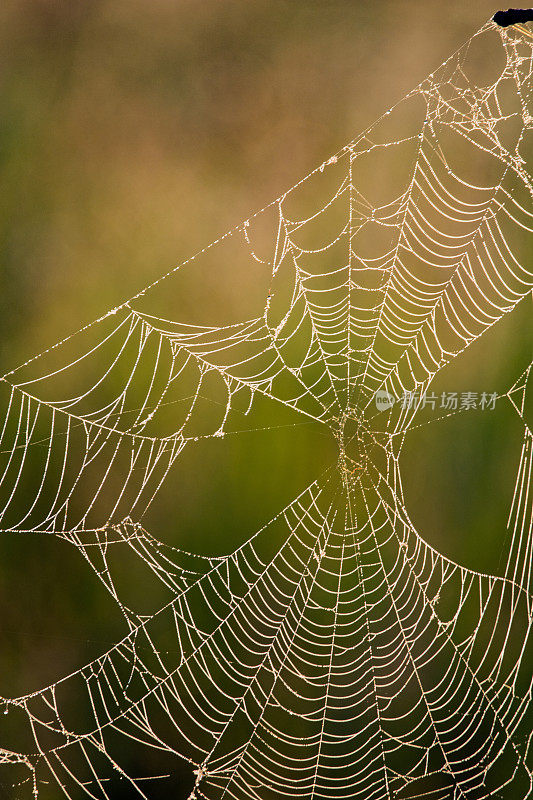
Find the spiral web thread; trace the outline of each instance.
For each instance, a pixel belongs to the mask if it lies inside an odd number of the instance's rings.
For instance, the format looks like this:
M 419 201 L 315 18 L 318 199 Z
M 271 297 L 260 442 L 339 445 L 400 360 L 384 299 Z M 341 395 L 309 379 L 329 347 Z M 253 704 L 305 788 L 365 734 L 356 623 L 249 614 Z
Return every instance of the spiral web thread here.
M 500 577 L 469 570 L 433 549 L 410 521 L 402 490 L 400 456 L 411 429 L 432 423 L 422 416 L 421 399 L 438 372 L 526 300 L 533 284 L 528 240 L 533 229 L 533 188 L 525 157 L 532 117 L 533 37 L 526 26 L 501 30 L 491 22 L 379 121 L 266 208 L 108 314 L 3 377 L 1 384 L 7 410 L 1 436 L 1 531 L 58 536 L 75 546 L 117 603 L 130 631 L 124 639 L 91 663 L 37 692 L 2 700 L 6 713 L 0 761 L 16 797 L 112 797 L 269 798 L 469 798 L 530 796 L 528 705 L 532 689 L 528 652 L 532 621 L 532 432 L 526 420 L 531 363 L 497 400 L 513 409 L 524 439 L 516 442 L 518 469 L 509 515 L 506 563 Z M 330 431 L 338 443 L 338 460 L 317 470 L 317 478 L 231 555 L 205 558 L 160 543 L 143 526 L 143 517 L 181 453 L 201 440 L 241 435 L 259 400 Z M 266 279 L 264 305 L 258 316 L 221 326 L 184 323 L 155 314 L 157 292 L 208 254 L 222 271 L 228 242 Z M 109 554 L 132 551 L 170 591 L 171 600 L 155 614 L 141 614 L 118 596 Z M 380 205 L 363 186 L 380 180 L 377 169 L 390 152 L 401 170 L 401 192 Z M 139 774 L 122 763 L 121 754 L 134 748 L 167 758 L 165 774 Z M 501 67 L 488 85 L 476 83 L 469 66 L 479 44 L 488 48 Z M 416 393 L 417 402 L 376 409 L 375 392 Z M 23 727 L 32 744 L 25 749 L 5 746 L 9 730 Z M 269 220 L 271 235 L 258 234 L 261 220 Z

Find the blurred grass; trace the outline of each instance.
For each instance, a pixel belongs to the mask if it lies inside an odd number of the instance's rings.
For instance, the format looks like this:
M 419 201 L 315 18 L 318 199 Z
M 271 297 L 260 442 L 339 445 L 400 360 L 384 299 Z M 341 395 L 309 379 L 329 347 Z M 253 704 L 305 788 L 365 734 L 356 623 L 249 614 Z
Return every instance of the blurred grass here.
M 61 2 L 57 0 L 6 1 L 0 11 L 0 38 L 2 123 L 0 137 L 0 254 L 5 288 L 0 305 L 2 363 L 6 368 L 96 316 L 270 201 L 340 146 L 420 80 L 494 12 L 488 2 L 442 4 L 346 2 L 182 2 Z

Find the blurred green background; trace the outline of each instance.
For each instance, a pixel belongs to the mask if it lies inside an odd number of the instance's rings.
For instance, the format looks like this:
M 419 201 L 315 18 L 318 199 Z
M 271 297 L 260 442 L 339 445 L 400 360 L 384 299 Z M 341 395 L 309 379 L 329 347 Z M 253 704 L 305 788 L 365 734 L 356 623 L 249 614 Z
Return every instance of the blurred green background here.
M 499 8 L 487 0 L 405 1 L 213 0 L 4 0 L 0 7 L 0 239 L 0 367 L 2 374 L 39 350 L 100 315 L 270 201 L 338 149 L 434 69 Z M 14 535 L 0 540 L 0 694 L 7 696 L 38 688 L 100 653 L 124 633 L 124 625 L 107 594 L 73 548 L 57 540 Z M 520 427 L 507 409 L 474 427 L 460 420 L 456 431 L 413 440 L 407 452 L 406 496 L 418 510 L 412 517 L 429 541 L 470 566 L 497 570 L 506 515 L 519 452 Z M 244 540 L 316 473 L 316 464 L 328 450 L 313 433 L 296 430 L 259 435 L 240 449 L 221 442 L 200 476 L 191 468 L 191 479 L 160 499 L 151 533 L 184 548 L 224 554 Z M 508 385 L 531 356 L 530 316 L 523 311 L 465 360 L 457 379 L 443 380 L 443 388 L 457 390 L 497 390 Z M 212 301 L 239 308 L 239 285 L 224 285 Z M 145 603 L 155 609 L 162 600 L 156 588 L 147 590 Z M 134 573 L 123 572 L 127 592 L 135 583 Z M 179 514 L 180 525 L 167 523 Z

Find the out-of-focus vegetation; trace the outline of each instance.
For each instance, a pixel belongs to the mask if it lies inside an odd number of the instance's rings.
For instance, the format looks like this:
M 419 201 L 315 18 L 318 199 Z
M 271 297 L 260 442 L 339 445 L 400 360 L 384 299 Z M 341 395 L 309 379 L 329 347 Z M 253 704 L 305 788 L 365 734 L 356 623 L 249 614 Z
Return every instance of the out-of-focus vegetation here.
M 0 7 L 0 261 L 3 273 L 0 300 L 1 373 L 99 315 L 260 208 L 343 145 L 434 68 L 498 9 L 490 2 L 378 2 L 281 0 L 126 0 L 5 0 Z M 0 540 L 0 694 L 10 695 L 39 687 L 101 652 L 125 631 L 108 596 L 75 550 L 58 540 L 12 536 Z M 259 435 L 240 447 L 224 442 L 182 468 L 183 482 L 162 495 L 153 515 L 153 534 L 179 546 L 223 554 L 245 539 L 314 475 L 315 465 L 328 450 L 313 433 L 279 431 Z M 412 440 L 406 494 L 420 510 L 416 521 L 432 543 L 471 566 L 496 567 L 501 549 L 505 506 L 497 512 L 487 499 L 496 484 L 509 492 L 518 453 L 506 438 L 514 423 L 494 415 L 479 428 Z M 531 344 L 528 321 L 522 317 L 491 337 L 490 363 L 480 350 L 442 388 L 457 390 L 497 390 L 515 374 Z M 218 265 L 217 288 L 205 301 L 238 309 L 242 291 L 237 280 L 223 281 L 224 263 Z M 136 575 L 124 569 L 125 592 L 138 585 Z M 155 608 L 160 599 L 156 592 L 146 600 Z
M 0 10 L 0 76 L 2 120 L 0 144 L 2 195 L 0 224 L 3 285 L 1 313 L 3 364 L 11 368 L 30 353 L 88 321 L 271 200 L 355 134 L 435 67 L 494 11 L 491 2 L 442 3 L 310 2 L 289 1 L 191 2 L 127 2 L 39 0 L 5 0 Z

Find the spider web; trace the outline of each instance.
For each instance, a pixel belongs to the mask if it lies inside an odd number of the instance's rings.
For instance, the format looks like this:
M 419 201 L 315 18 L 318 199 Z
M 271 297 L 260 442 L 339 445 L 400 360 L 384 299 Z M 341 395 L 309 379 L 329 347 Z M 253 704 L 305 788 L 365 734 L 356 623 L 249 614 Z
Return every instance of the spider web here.
M 533 37 L 526 25 L 501 30 L 491 22 L 379 121 L 266 208 L 108 314 L 5 375 L 0 384 L 6 410 L 1 436 L 1 531 L 54 535 L 74 545 L 116 602 L 130 631 L 119 643 L 87 665 L 37 692 L 2 699 L 10 732 L 24 730 L 24 747 L 2 741 L 0 761 L 16 796 L 92 798 L 177 796 L 176 763 L 187 765 L 181 791 L 191 798 L 444 798 L 527 797 L 531 792 L 527 714 L 532 688 L 528 651 L 532 621 L 532 433 L 527 412 L 531 363 L 497 399 L 512 408 L 524 437 L 516 442 L 518 469 L 509 514 L 506 564 L 501 576 L 472 571 L 432 548 L 412 523 L 403 494 L 400 459 L 413 428 L 431 424 L 423 415 L 422 395 L 431 390 L 436 375 L 521 303 L 533 286 L 530 258 L 533 184 L 524 158 L 533 122 L 531 103 Z M 339 457 L 317 468 L 317 478 L 231 555 L 209 558 L 178 550 L 154 538 L 142 521 L 180 454 L 200 440 L 240 435 L 260 402 L 331 432 Z M 193 324 L 155 313 L 179 274 L 199 268 L 203 258 L 220 273 L 237 254 L 264 278 L 263 306 L 256 315 L 218 325 Z M 155 614 L 141 614 L 117 591 L 111 554 L 128 550 L 171 592 L 171 600 Z M 132 747 L 167 759 L 168 775 L 142 774 L 121 760 Z M 476 46 L 488 48 L 496 73 L 488 83 L 476 77 Z M 416 402 L 376 409 L 375 392 L 413 393 Z M 378 191 L 389 173 L 396 173 L 400 191 L 381 199 Z

